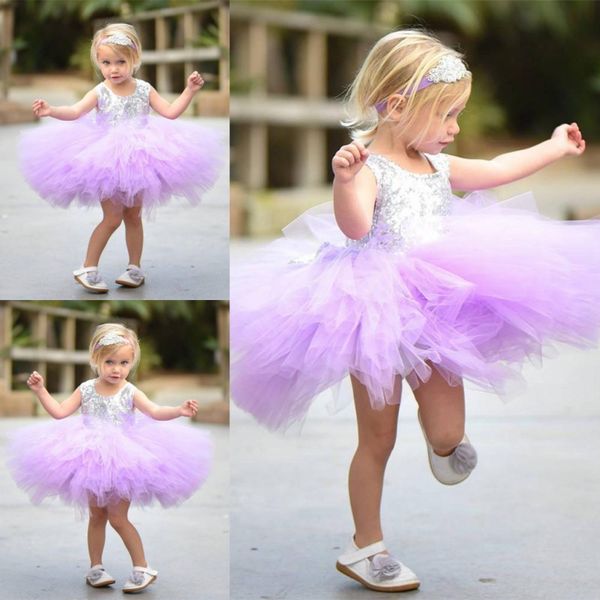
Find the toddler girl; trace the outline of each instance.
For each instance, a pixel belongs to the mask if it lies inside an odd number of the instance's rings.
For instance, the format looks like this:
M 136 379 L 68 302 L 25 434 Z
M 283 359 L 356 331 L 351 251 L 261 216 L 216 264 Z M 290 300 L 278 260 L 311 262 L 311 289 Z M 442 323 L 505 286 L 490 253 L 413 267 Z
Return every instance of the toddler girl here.
M 349 493 L 356 532 L 336 565 L 339 571 L 376 591 L 406 591 L 420 586 L 415 574 L 387 552 L 379 519 L 384 469 L 394 444 L 403 379 L 414 389 L 433 475 L 448 486 L 465 480 L 477 463 L 477 454 L 465 434 L 464 380 L 503 395 L 513 390 L 523 361 L 540 355 L 555 341 L 586 347 L 596 343 L 600 318 L 600 222 L 562 223 L 540 216 L 528 196 L 495 204 L 480 193 L 461 200 L 450 191 L 492 188 L 525 177 L 563 157 L 582 154 L 586 145 L 575 122 L 557 127 L 548 141 L 489 160 L 469 160 L 442 153 L 460 132 L 458 120 L 468 101 L 472 77 L 460 55 L 422 31 L 391 32 L 374 45 L 351 88 L 349 121 L 355 141 L 342 147 L 334 156 L 333 215 L 318 207 L 291 225 L 288 239 L 279 240 L 252 263 L 237 270 L 232 285 L 232 395 L 237 404 L 270 428 L 283 428 L 305 417 L 313 397 L 351 375 L 358 426 L 358 447 L 350 468 Z
M 95 33 L 91 48 L 91 59 L 104 79 L 74 105 L 55 107 L 40 99 L 33 103 L 34 113 L 40 117 L 50 116 L 68 122 L 35 129 L 23 135 L 20 144 L 20 159 L 22 170 L 29 184 L 44 198 L 56 206 L 66 207 L 75 201 L 86 206 L 102 206 L 103 219 L 92 233 L 82 267 L 74 271 L 74 279 L 90 293 L 107 293 L 108 287 L 98 272 L 100 257 L 110 237 L 124 221 L 129 265 L 115 281 L 121 286 L 136 288 L 144 283 L 145 276 L 140 267 L 143 243 L 142 208 L 146 211 L 166 202 L 173 195 L 185 197 L 193 203 L 199 202 L 202 191 L 211 187 L 216 180 L 221 145 L 214 131 L 188 121 L 180 123 L 172 121 L 183 113 L 205 82 L 196 70 L 188 76 L 186 88 L 176 100 L 169 104 L 148 82 L 133 78 L 141 63 L 141 43 L 134 28 L 126 24 L 111 24 Z M 150 109 L 154 110 L 160 117 L 149 116 Z
M 211 445 L 207 436 L 191 427 L 159 422 L 195 415 L 199 406 L 195 400 L 189 400 L 177 407 L 158 406 L 126 379 L 140 359 L 140 348 L 135 332 L 119 324 L 105 324 L 97 327 L 90 344 L 90 364 L 98 376 L 81 384 L 68 399 L 59 404 L 46 390 L 42 376 L 34 371 L 27 380 L 27 384 L 50 415 L 58 421 L 35 425 L 16 432 L 9 446 L 9 467 L 18 485 L 27 491 L 35 504 L 47 497 L 57 496 L 63 501 L 89 511 L 88 542 L 90 567 L 85 580 L 92 587 L 106 587 L 116 582 L 103 566 L 102 559 L 107 521 L 118 532 L 131 557 L 134 571 L 122 590 L 127 593 L 138 592 L 154 582 L 158 573 L 148 565 L 139 533 L 127 517 L 130 504 L 147 505 L 157 501 L 165 507 L 178 504 L 193 494 L 206 478 L 211 460 Z M 67 418 L 80 408 L 81 416 Z

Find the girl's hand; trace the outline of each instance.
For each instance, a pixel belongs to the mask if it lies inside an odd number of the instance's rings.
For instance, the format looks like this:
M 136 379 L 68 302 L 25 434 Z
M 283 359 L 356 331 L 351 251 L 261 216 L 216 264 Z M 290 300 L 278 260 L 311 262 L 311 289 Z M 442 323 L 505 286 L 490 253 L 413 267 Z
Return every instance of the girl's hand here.
M 200 74 L 196 70 L 187 78 L 187 86 L 193 94 L 200 90 L 203 86 L 205 82 Z
M 44 379 L 37 371 L 33 371 L 27 380 L 27 384 L 30 389 L 35 392 L 41 391 L 44 387 Z
M 332 160 L 332 168 L 336 179 L 342 183 L 348 183 L 354 178 L 364 165 L 369 153 L 363 144 L 357 141 L 355 141 L 350 144 L 342 146 L 336 153 Z
M 51 108 L 49 104 L 45 100 L 41 99 L 36 99 L 33 103 L 32 108 L 34 113 L 37 117 L 41 117 L 50 116 Z
M 576 122 L 569 124 L 564 124 L 556 128 L 550 138 L 558 143 L 564 155 L 580 155 L 585 151 L 586 145 L 585 141 Z
M 186 400 L 180 407 L 180 412 L 181 416 L 192 417 L 197 413 L 198 409 L 198 402 L 195 400 Z

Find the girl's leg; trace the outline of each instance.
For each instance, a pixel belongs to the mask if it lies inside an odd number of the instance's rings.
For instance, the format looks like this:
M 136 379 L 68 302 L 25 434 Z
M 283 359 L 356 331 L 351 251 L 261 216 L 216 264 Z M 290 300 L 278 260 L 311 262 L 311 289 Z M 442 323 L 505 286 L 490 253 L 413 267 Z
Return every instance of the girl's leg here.
M 120 225 L 123 219 L 123 207 L 116 204 L 107 199 L 101 202 L 103 214 L 103 219 L 96 227 L 92 233 L 90 238 L 84 263 L 84 267 L 95 266 L 99 264 L 100 257 L 110 237 Z
M 427 438 L 435 453 L 441 456 L 449 456 L 463 439 L 465 427 L 465 411 L 464 390 L 463 385 L 451 387 L 436 369 L 432 367 L 432 374 L 429 380 L 413 391 L 418 404 L 421 419 Z
M 363 547 L 383 539 L 380 515 L 384 471 L 389 457 L 395 444 L 399 405 L 388 405 L 382 410 L 374 410 L 371 406 L 366 388 L 352 376 L 352 381 L 358 429 L 358 446 L 351 464 L 349 474 L 349 488 L 350 500 L 355 526 L 355 542 L 358 547 Z M 399 399 L 401 391 L 401 379 L 397 377 L 395 393 Z
M 129 264 L 140 266 L 143 244 L 143 225 L 141 215 L 141 206 L 132 206 L 134 207 L 125 208 L 123 212 L 123 218 L 125 226 L 126 238 L 126 243 L 129 255 Z
M 90 559 L 90 566 L 102 564 L 102 556 L 105 543 L 106 526 L 108 518 L 108 513 L 106 507 L 99 507 L 90 501 L 89 511 L 88 538 L 88 547 Z
M 108 519 L 111 525 L 122 539 L 131 558 L 133 566 L 148 567 L 145 557 L 142 542 L 139 534 L 134 526 L 128 519 L 128 513 L 130 502 L 123 500 L 116 504 L 107 506 L 108 512 Z

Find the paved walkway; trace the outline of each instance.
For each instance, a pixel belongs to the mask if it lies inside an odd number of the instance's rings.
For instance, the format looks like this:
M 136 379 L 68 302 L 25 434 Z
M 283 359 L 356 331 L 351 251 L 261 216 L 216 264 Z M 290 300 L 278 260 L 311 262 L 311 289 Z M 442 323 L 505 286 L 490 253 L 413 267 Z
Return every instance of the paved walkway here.
M 525 395 L 506 404 L 487 394 L 468 393 L 468 432 L 479 453 L 479 466 L 468 480 L 459 486 L 443 487 L 431 476 L 411 394 L 404 393 L 397 447 L 388 466 L 384 490 L 383 516 L 387 542 L 392 550 L 421 577 L 421 589 L 401 596 L 423 600 L 586 600 L 600 599 L 600 573 L 598 566 L 600 475 L 600 351 L 584 352 L 566 351 L 559 359 L 548 360 L 543 369 L 526 369 L 529 388 Z M 231 600 L 349 600 L 381 597 L 339 574 L 333 565 L 353 533 L 346 488 L 347 469 L 355 445 L 355 425 L 351 405 L 332 417 L 327 414 L 325 401 L 318 401 L 301 431 L 280 435 L 265 431 L 237 409 L 232 416 L 232 473 Z
M 34 419 L 0 419 L 0 512 L 3 518 L 0 533 L 0 580 L 2 584 L 1 597 L 7 600 L 76 600 L 123 599 L 121 588 L 128 576 L 130 568 L 129 556 L 115 532 L 108 528 L 105 564 L 118 581 L 113 587 L 96 590 L 84 584 L 84 575 L 88 568 L 86 537 L 86 522 L 77 519 L 74 510 L 55 502 L 34 506 L 30 504 L 26 495 L 16 487 L 5 467 L 5 446 L 8 434 L 19 427 L 31 423 Z M 160 508 L 132 509 L 130 517 L 142 535 L 149 563 L 159 570 L 159 579 L 143 594 L 144 598 L 159 600 L 229 600 L 229 559 L 228 554 L 229 532 L 228 508 L 229 494 L 229 433 L 227 427 L 202 425 L 202 429 L 211 433 L 215 447 L 215 461 L 212 473 L 203 488 L 179 507 L 167 510 Z
M 29 188 L 18 169 L 16 147 L 20 132 L 41 124 L 0 126 L 0 174 L 2 181 L 0 188 L 0 299 L 97 299 L 98 296 L 88 294 L 73 279 L 71 272 L 80 266 L 91 232 L 101 218 L 101 208 L 88 209 L 75 207 L 66 210 L 52 207 Z M 109 299 L 224 299 L 228 297 L 229 262 L 229 169 L 226 161 L 215 186 L 205 196 L 200 206 L 192 207 L 183 199 L 175 199 L 168 205 L 157 210 L 154 219 L 146 222 L 143 266 L 147 275 L 147 284 L 137 289 L 124 289 L 113 283 L 124 269 L 127 263 L 123 226 L 113 235 L 102 257 L 101 271 L 110 288 Z M 201 119 L 208 126 L 218 129 L 227 141 L 229 125 L 228 119 Z

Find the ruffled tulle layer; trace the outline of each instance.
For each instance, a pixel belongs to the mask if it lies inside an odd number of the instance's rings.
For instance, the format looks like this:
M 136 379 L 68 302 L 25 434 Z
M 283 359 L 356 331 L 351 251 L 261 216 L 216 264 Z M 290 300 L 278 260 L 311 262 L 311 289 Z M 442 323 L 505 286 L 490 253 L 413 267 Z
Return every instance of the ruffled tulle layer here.
M 27 181 L 38 194 L 55 206 L 65 207 L 74 202 L 87 206 L 98 205 L 100 201 L 108 199 L 128 207 L 141 204 L 148 210 L 166 202 L 172 196 L 184 197 L 193 203 L 199 202 L 203 193 L 214 184 L 223 161 L 225 144 L 216 131 L 188 120 L 174 121 L 158 117 L 123 122 L 117 126 L 97 122 L 92 115 L 75 121 L 46 124 L 26 132 L 20 137 L 19 154 L 21 169 Z
M 27 492 L 34 503 L 56 496 L 65 502 L 86 509 L 91 501 L 102 507 L 125 499 L 137 505 L 148 505 L 158 501 L 164 508 L 177 504 L 188 498 L 206 479 L 211 464 L 212 446 L 208 436 L 194 427 L 168 422 L 159 422 L 140 415 L 134 425 L 118 426 L 102 422 L 86 425 L 81 415 L 63 420 L 41 423 L 16 431 L 9 444 L 8 463 L 10 471 L 18 485 Z
M 288 228 L 288 237 L 276 241 L 249 264 L 234 269 L 231 294 L 232 396 L 236 403 L 270 428 L 283 428 L 304 417 L 314 396 L 352 373 L 366 386 L 374 409 L 399 400 L 393 397 L 395 376 L 400 375 L 414 387 L 429 379 L 432 367 L 438 370 L 452 386 L 466 379 L 482 389 L 506 395 L 520 386 L 520 368 L 526 359 L 539 359 L 558 342 L 588 348 L 598 340 L 600 319 L 600 221 L 560 223 L 540 216 L 530 195 L 495 204 L 475 194 L 469 200 L 457 200 L 452 215 L 444 218 L 443 234 L 434 241 L 393 253 L 373 243 L 362 247 L 346 247 L 331 215 L 312 210 Z

